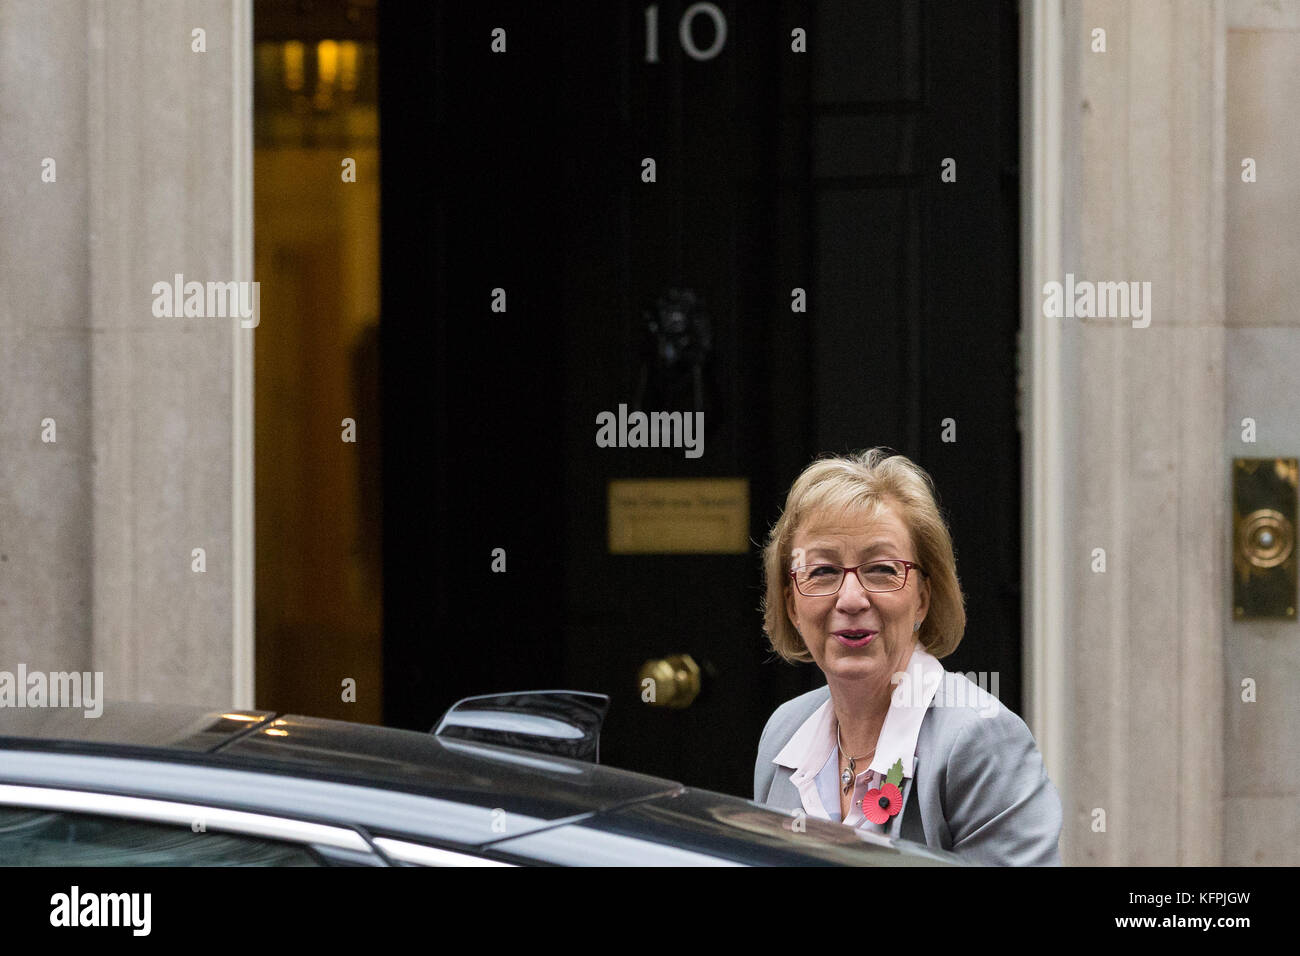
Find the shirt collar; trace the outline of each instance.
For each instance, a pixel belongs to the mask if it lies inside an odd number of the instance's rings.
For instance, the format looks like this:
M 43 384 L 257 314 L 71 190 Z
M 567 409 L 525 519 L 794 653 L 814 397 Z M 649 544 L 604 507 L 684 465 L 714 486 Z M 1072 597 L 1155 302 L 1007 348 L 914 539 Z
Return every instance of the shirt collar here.
M 815 776 L 835 748 L 833 701 L 829 698 L 799 727 L 781 751 L 773 759 L 773 763 L 794 769 L 793 782 L 797 785 L 801 779 Z
M 904 678 L 895 685 L 869 769 L 886 775 L 895 762 L 902 760 L 904 778 L 911 778 L 921 724 L 942 680 L 944 669 L 939 661 L 918 642 L 912 652 Z M 795 770 L 794 781 L 817 774 L 836 747 L 833 702 L 829 697 L 799 728 L 771 762 Z

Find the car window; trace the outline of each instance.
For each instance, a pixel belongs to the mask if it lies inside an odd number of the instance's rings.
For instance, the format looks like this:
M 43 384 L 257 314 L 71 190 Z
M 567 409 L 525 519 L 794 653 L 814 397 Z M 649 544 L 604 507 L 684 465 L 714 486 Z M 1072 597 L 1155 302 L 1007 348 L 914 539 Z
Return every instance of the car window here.
M 195 832 L 189 828 L 113 817 L 24 808 L 0 807 L 0 858 L 7 866 L 321 866 L 326 864 L 311 850 L 297 845 L 253 837 L 216 832 Z

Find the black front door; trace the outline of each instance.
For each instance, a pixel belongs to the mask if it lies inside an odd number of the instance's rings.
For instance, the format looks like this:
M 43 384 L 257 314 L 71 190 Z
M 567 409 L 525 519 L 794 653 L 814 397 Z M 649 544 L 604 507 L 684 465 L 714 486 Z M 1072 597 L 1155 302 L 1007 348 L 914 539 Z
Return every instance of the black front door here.
M 759 548 L 793 478 L 815 454 L 889 445 L 931 470 L 952 523 L 971 623 L 950 669 L 998 672 L 1000 698 L 1019 709 L 1019 456 L 1014 365 L 1017 321 L 1016 30 L 1014 4 L 811 3 L 776 6 L 732 2 L 698 6 L 683 31 L 687 3 L 477 4 L 381 8 L 386 723 L 426 729 L 458 696 L 560 686 L 604 692 L 614 698 L 601 746 L 604 762 L 748 795 L 758 734 L 775 705 L 821 682 L 817 668 L 775 662 L 761 632 Z M 746 481 L 748 548 L 728 553 L 612 553 L 609 482 L 684 478 Z M 597 420 L 620 409 L 704 414 L 703 448 L 605 447 Z M 646 704 L 637 674 L 644 662 L 687 653 L 703 667 L 700 696 L 684 710 Z M 793 51 L 795 29 L 806 31 L 807 52 Z M 945 159 L 955 160 L 955 181 L 944 181 Z

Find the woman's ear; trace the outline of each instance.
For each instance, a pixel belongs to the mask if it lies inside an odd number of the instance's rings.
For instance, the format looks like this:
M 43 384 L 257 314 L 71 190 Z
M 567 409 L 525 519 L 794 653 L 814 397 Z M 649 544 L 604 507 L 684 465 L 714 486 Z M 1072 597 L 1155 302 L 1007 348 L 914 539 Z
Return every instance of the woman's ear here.
M 799 629 L 798 618 L 796 610 L 796 604 L 792 588 L 787 585 L 784 591 L 785 604 L 787 615 L 798 633 Z

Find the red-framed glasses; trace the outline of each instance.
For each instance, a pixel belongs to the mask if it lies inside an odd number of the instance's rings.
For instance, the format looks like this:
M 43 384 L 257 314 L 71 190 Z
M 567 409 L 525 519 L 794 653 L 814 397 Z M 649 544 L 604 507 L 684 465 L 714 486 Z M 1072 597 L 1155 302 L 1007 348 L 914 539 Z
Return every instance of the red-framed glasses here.
M 838 593 L 848 572 L 855 572 L 864 589 L 870 592 L 884 592 L 900 590 L 905 587 L 910 569 L 915 569 L 923 575 L 928 575 L 918 564 L 901 559 L 877 558 L 854 567 L 847 567 L 823 563 L 807 565 L 792 569 L 789 573 L 798 591 L 805 596 L 828 596 Z

